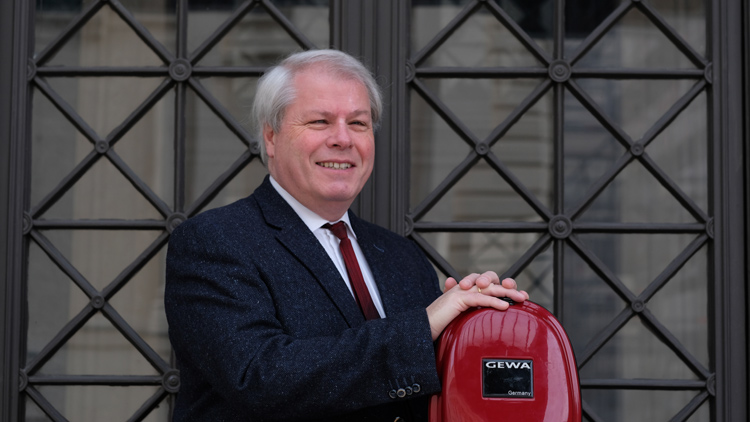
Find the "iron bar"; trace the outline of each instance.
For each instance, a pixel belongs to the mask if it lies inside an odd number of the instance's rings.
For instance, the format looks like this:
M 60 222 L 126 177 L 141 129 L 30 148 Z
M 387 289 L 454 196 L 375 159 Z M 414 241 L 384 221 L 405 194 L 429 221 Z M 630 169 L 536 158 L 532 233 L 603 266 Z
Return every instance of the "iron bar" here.
M 703 391 L 696 396 L 682 409 L 669 421 L 672 422 L 683 422 L 688 420 L 701 405 L 710 399 L 710 395 L 708 391 Z
M 55 336 L 34 358 L 27 362 L 24 371 L 30 376 L 40 369 L 48 360 L 52 358 L 55 353 L 83 326 L 98 311 L 89 303 L 60 330 Z
M 472 150 L 463 161 L 455 167 L 447 177 L 424 199 L 412 211 L 409 216 L 415 221 L 419 220 L 425 214 L 461 179 L 481 157 Z
M 659 339 L 686 364 L 687 367 L 697 375 L 706 379 L 711 376 L 711 372 L 695 358 L 670 331 L 653 315 L 646 306 L 641 313 L 639 311 L 639 316 L 646 326 L 651 328 L 652 333 Z
M 594 355 L 635 315 L 629 306 L 623 309 L 609 324 L 591 339 L 582 352 L 576 354 L 576 359 L 579 371 L 583 368 Z
M 507 116 L 504 121 L 499 124 L 485 139 L 484 141 L 490 148 L 513 127 L 547 92 L 553 85 L 551 81 L 547 80 L 544 80 Z
M 504 9 L 499 6 L 496 2 L 491 1 L 489 2 L 484 2 L 487 7 L 490 11 L 509 31 L 536 59 L 545 65 L 549 65 L 552 61 L 552 58 L 533 40 L 529 36 L 507 13 Z
M 128 419 L 128 422 L 136 422 L 141 421 L 147 417 L 150 412 L 157 408 L 160 403 L 169 395 L 164 388 L 162 386 L 136 411 L 132 417 Z
M 209 107 L 213 111 L 217 117 L 222 120 L 229 130 L 236 135 L 241 142 L 246 146 L 250 146 L 252 142 L 252 137 L 236 120 L 219 101 L 215 99 L 196 78 L 190 78 L 188 82 L 190 86 L 193 90 Z
M 445 27 L 441 29 L 439 33 L 419 51 L 411 59 L 414 67 L 418 67 L 422 62 L 424 60 L 441 46 L 480 6 L 480 3 L 476 0 L 472 0 L 463 7 L 463 8 Z
M 553 216 L 551 211 L 529 190 L 523 184 L 518 178 L 493 152 L 489 152 L 484 158 L 491 168 L 493 168 L 524 201 L 540 216 L 546 220 L 550 220 Z
M 29 235 L 35 242 L 57 267 L 67 276 L 90 298 L 95 296 L 99 293 L 89 282 L 61 252 L 43 235 L 37 230 L 32 230 Z
M 638 298 L 629 290 L 609 267 L 601 261 L 601 259 L 582 243 L 574 233 L 567 240 L 569 244 L 597 275 L 601 277 L 604 282 L 611 287 L 614 292 L 629 304 L 633 302 Z
M 38 218 L 42 215 L 60 199 L 64 194 L 68 192 L 77 181 L 86 174 L 86 173 L 102 156 L 92 149 L 82 161 L 77 164 L 75 168 L 68 173 L 36 206 L 31 209 L 29 213 L 32 218 Z
M 290 37 L 296 41 L 298 45 L 306 50 L 315 49 L 316 47 L 302 32 L 298 30 L 286 16 L 275 6 L 271 0 L 259 0 L 272 18 L 285 30 Z
M 169 64 L 174 60 L 174 55 L 157 40 L 150 33 L 120 2 L 119 0 L 107 0 L 110 6 L 131 29 L 135 32 L 136 36 L 144 42 L 164 63 Z
M 156 255 L 167 242 L 170 234 L 165 230 L 137 257 L 124 269 L 118 275 L 109 285 L 102 290 L 101 294 L 105 300 L 109 300 L 144 266 Z
M 179 21 L 183 24 L 180 28 L 183 42 L 184 50 L 180 49 L 181 57 L 187 58 L 192 65 L 197 64 L 225 35 L 250 11 L 254 8 L 258 0 L 245 0 L 210 36 L 206 38 L 202 44 L 194 51 L 188 55 L 186 50 L 187 24 L 187 4 L 181 7 L 181 17 L 184 13 L 186 15 Z
M 569 60 L 571 67 L 579 60 L 604 37 L 611 28 L 629 11 L 634 7 L 632 1 L 624 1 L 599 24 L 596 29 L 589 34 L 581 43 L 575 51 L 570 55 Z
M 646 2 L 637 2 L 636 6 L 685 56 L 697 67 L 702 69 L 706 67 L 709 63 L 706 59 L 692 48 L 689 43 L 684 40 L 666 21 L 663 17 L 662 17 Z
M 513 232 L 517 233 L 530 232 L 548 232 L 548 224 L 545 222 L 430 222 L 420 221 L 414 223 L 414 230 L 422 232 L 460 232 L 464 231 L 477 232 L 501 232 L 506 233 Z
M 128 181 L 163 217 L 167 217 L 171 214 L 169 206 L 155 193 L 151 189 L 124 161 L 111 147 L 105 154 L 107 158 L 114 166 Z
M 39 391 L 32 386 L 28 386 L 24 391 L 33 402 L 54 422 L 68 422 L 66 418 L 53 407 L 39 392 Z
M 706 388 L 706 382 L 698 380 L 660 379 L 580 379 L 580 385 L 582 389 L 601 389 L 606 390 L 610 389 L 627 390 L 637 389 L 652 390 L 702 390 Z
M 481 142 L 473 133 L 449 108 L 418 79 L 415 78 L 412 82 L 412 86 L 431 107 L 446 123 L 452 129 L 456 132 L 459 137 L 465 141 L 472 149 Z
M 599 179 L 588 189 L 580 203 L 565 211 L 566 215 L 573 220 L 578 218 L 591 204 L 611 183 L 614 179 L 628 164 L 634 160 L 634 158 L 629 152 L 625 152 L 610 168 L 606 173 L 599 177 Z
M 37 67 L 41 66 L 53 57 L 75 34 L 79 30 L 105 5 L 106 1 L 100 0 L 96 0 L 87 5 L 78 17 L 70 22 L 47 47 L 34 57 L 34 61 Z
M 699 94 L 703 92 L 707 84 L 705 79 L 701 79 L 686 93 L 674 104 L 670 108 L 656 123 L 642 136 L 640 141 L 645 148 L 674 121 L 682 111 L 686 109 Z
M 185 211 L 185 214 L 190 217 L 194 216 L 204 208 L 220 191 L 226 185 L 243 169 L 251 162 L 254 156 L 249 149 L 244 151 L 242 155 L 207 188 Z
M 170 370 L 170 365 L 165 361 L 161 357 L 125 320 L 112 306 L 110 303 L 105 303 L 101 310 L 104 317 L 110 321 L 113 325 L 144 358 L 157 370 L 162 374 Z
M 69 385 L 92 386 L 138 386 L 161 385 L 164 377 L 157 375 L 144 375 L 140 376 L 136 375 L 33 375 L 28 377 L 29 384 L 34 385 L 45 385 L 50 386 Z
M 110 147 L 114 146 L 118 140 L 122 138 L 147 112 L 151 110 L 156 103 L 161 100 L 172 87 L 175 83 L 168 77 L 119 125 L 109 133 L 106 139 Z
M 129 220 L 107 219 L 91 220 L 85 219 L 81 220 L 77 219 L 38 219 L 33 221 L 33 226 L 38 230 L 165 230 L 165 220 Z
M 689 195 L 685 194 L 683 190 L 670 178 L 666 174 L 650 157 L 648 154 L 645 153 L 637 159 L 651 175 L 689 212 L 694 218 L 700 222 L 704 222 L 708 221 L 709 217 L 695 202 Z
M 460 277 L 458 273 L 443 256 L 439 253 L 422 237 L 418 234 L 412 232 L 408 237 L 415 241 L 422 249 L 435 266 L 445 275 L 460 280 Z
M 44 66 L 36 69 L 36 74 L 41 77 L 169 77 L 169 68 L 162 66 L 145 66 L 141 67 L 119 66 L 88 66 L 84 67 L 78 66 Z
M 537 239 L 531 247 L 527 249 L 525 253 L 504 272 L 501 277 L 503 278 L 508 277 L 517 277 L 521 272 L 525 268 L 539 255 L 548 247 L 551 240 L 551 237 L 547 232 Z

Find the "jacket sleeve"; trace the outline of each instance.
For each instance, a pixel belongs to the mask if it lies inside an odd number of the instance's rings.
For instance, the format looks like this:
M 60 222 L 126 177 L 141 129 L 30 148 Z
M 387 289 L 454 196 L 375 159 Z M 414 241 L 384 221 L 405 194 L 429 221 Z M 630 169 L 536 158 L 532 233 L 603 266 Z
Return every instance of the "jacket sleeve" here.
M 170 339 L 179 361 L 184 383 L 200 380 L 250 419 L 277 420 L 309 419 L 344 413 L 372 406 L 434 394 L 440 389 L 428 319 L 423 305 L 388 313 L 388 318 L 365 322 L 356 327 L 347 327 L 336 315 L 321 308 L 310 298 L 290 287 L 278 290 L 267 265 L 284 265 L 285 257 L 279 257 L 277 262 L 269 263 L 255 256 L 274 257 L 267 249 L 260 255 L 247 250 L 223 229 L 208 224 L 192 224 L 190 220 L 175 230 L 169 243 L 165 300 Z M 414 246 L 406 259 L 414 274 L 404 274 L 405 280 L 415 278 L 416 290 L 432 284 L 424 296 L 431 299 L 439 291 L 433 269 L 418 249 Z M 298 312 L 310 329 L 308 333 L 291 330 L 279 316 L 290 314 L 289 306 L 280 304 L 280 294 L 300 295 Z M 303 277 L 297 283 L 315 282 Z

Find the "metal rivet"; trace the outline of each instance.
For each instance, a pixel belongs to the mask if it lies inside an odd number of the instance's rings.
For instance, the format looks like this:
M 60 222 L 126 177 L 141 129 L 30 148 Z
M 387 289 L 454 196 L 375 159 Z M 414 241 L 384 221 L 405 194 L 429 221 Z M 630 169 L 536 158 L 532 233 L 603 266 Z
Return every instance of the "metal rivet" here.
M 173 213 L 167 218 L 166 223 L 166 228 L 170 235 L 173 231 L 188 218 L 182 213 Z
M 709 84 L 713 84 L 713 65 L 709 63 L 704 70 L 704 77 Z
M 192 71 L 192 67 L 189 61 L 185 59 L 176 59 L 170 64 L 169 71 L 170 77 L 174 80 L 179 82 L 187 80 L 191 75 Z
M 416 75 L 416 73 L 415 66 L 409 61 L 407 61 L 406 66 L 406 70 L 405 79 L 406 83 L 408 83 L 412 82 Z
M 27 80 L 30 81 L 34 79 L 36 77 L 37 69 L 36 63 L 33 60 L 29 59 L 27 63 Z
M 564 239 L 568 237 L 572 232 L 573 227 L 571 220 L 567 216 L 561 215 L 557 215 L 550 220 L 548 227 L 550 234 L 557 239 Z
M 711 218 L 706 222 L 706 233 L 712 240 L 714 237 L 714 220 L 715 219 Z
M 27 235 L 32 230 L 33 226 L 33 220 L 29 213 L 25 212 L 23 216 L 22 223 L 22 230 L 24 235 Z
M 632 302 L 631 306 L 632 310 L 637 313 L 642 313 L 645 308 L 645 303 L 641 300 L 639 299 Z
M 636 142 L 631 145 L 630 151 L 633 156 L 638 157 L 642 155 L 644 151 L 644 147 L 640 142 Z
M 260 154 L 260 142 L 252 142 L 249 147 L 251 154 L 258 155 Z
M 486 143 L 482 142 L 479 142 L 475 147 L 475 152 L 481 156 L 485 156 L 489 151 L 489 147 Z
M 25 371 L 20 369 L 19 374 L 19 391 L 23 391 L 27 388 L 28 384 L 28 377 Z
M 571 74 L 571 67 L 566 61 L 562 60 L 557 60 L 550 63 L 548 72 L 551 79 L 556 82 L 561 83 L 565 82 L 570 78 Z
M 105 300 L 101 295 L 96 295 L 91 298 L 91 304 L 94 309 L 100 309 L 104 306 L 106 301 Z
M 163 377 L 162 385 L 165 390 L 169 393 L 173 394 L 178 392 L 180 388 L 181 383 L 180 378 L 179 371 L 175 370 L 170 370 L 165 373 Z
M 414 227 L 414 223 L 413 218 L 409 215 L 405 215 L 404 228 L 404 236 L 409 236 L 413 231 Z
M 716 378 L 715 374 L 713 374 L 709 376 L 709 377 L 706 381 L 706 385 L 707 391 L 710 395 L 715 397 L 716 395 Z
M 107 141 L 103 140 L 97 140 L 95 144 L 95 148 L 98 153 L 103 154 L 107 152 L 109 148 L 109 144 Z

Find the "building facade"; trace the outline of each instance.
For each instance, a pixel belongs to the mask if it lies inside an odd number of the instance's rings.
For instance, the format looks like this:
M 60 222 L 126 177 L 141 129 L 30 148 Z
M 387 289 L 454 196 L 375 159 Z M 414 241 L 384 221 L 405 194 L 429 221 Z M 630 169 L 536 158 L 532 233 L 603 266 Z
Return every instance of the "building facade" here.
M 361 58 L 373 70 L 385 93 L 386 113 L 376 137 L 375 173 L 354 205 L 357 214 L 418 242 L 443 280 L 486 268 L 516 279 L 535 301 L 553 312 L 565 326 L 577 355 L 585 421 L 748 421 L 747 158 L 749 6 L 734 0 L 24 0 L 0 3 L 0 261 L 2 276 L 0 421 L 169 420 L 172 398 L 181 384 L 169 344 L 163 307 L 164 263 L 170 232 L 186 218 L 249 195 L 266 174 L 248 117 L 256 81 L 268 66 L 291 52 L 313 48 L 338 48 Z

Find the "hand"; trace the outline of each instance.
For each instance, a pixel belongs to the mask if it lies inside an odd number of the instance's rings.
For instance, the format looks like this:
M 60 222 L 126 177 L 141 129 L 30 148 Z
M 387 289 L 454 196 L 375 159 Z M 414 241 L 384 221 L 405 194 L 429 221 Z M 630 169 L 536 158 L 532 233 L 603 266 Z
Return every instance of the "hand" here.
M 501 282 L 495 272 L 489 271 L 482 274 L 472 274 L 464 278 L 459 283 L 453 278 L 446 279 L 445 292 L 426 308 L 430 324 L 433 342 L 440 335 L 447 325 L 461 313 L 472 307 L 490 307 L 500 310 L 506 310 L 510 304 L 498 298 L 506 296 L 516 302 L 522 302 L 530 298 L 527 292 L 517 290 L 516 281 L 508 277 Z

